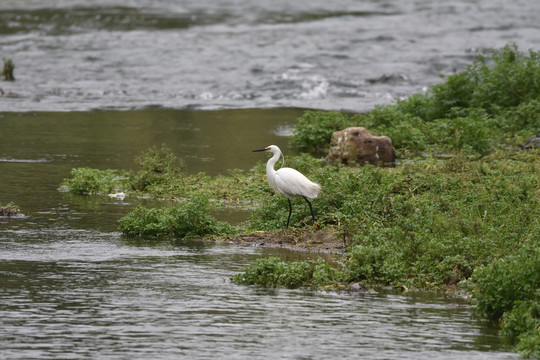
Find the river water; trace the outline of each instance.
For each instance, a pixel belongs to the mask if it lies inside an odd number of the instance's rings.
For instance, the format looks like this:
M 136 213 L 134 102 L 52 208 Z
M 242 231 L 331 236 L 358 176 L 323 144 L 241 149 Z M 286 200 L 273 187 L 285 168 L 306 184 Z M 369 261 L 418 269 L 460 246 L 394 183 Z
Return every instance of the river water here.
M 523 51 L 540 49 L 540 2 L 533 0 L 457 0 L 445 1 L 391 0 L 295 0 L 182 0 L 2 0 L 0 4 L 0 56 L 14 60 L 16 82 L 0 84 L 4 94 L 0 99 L 0 111 L 82 111 L 99 108 L 129 109 L 156 106 L 179 109 L 194 109 L 293 107 L 362 111 L 423 90 L 428 86 L 441 81 L 439 75 L 461 71 L 481 51 L 516 43 Z
M 227 279 L 258 257 L 273 254 L 292 260 L 301 255 L 288 252 L 192 241 L 150 241 L 123 237 L 117 230 L 117 220 L 138 204 L 158 205 L 150 200 L 115 200 L 100 196 L 86 197 L 57 192 L 58 186 L 74 167 L 133 169 L 134 157 L 151 146 L 167 145 L 186 163 L 188 172 L 225 173 L 234 167 L 248 172 L 261 157 L 249 151 L 273 143 L 291 155 L 287 137 L 304 108 L 362 111 L 420 91 L 441 80 L 439 76 L 462 70 L 479 51 L 515 42 L 523 50 L 540 46 L 540 2 L 491 0 L 465 1 L 312 1 L 113 0 L 101 1 L 5 0 L 0 2 L 0 56 L 14 60 L 16 82 L 0 81 L 0 203 L 16 202 L 25 216 L 0 220 L 0 359 L 100 358 L 113 359 L 228 359 L 325 359 L 329 358 L 404 359 L 518 359 L 493 326 L 474 320 L 472 307 L 464 299 L 435 294 L 402 294 L 383 290 L 363 296 L 356 295 L 253 288 L 234 285 Z M 232 210 L 217 214 L 234 224 L 245 218 L 246 211 Z

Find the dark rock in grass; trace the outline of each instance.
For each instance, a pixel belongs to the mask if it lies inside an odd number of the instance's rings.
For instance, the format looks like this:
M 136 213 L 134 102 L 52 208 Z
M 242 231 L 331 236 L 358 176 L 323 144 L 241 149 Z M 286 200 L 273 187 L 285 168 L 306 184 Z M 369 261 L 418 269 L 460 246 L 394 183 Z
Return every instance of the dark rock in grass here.
M 367 289 L 364 285 L 364 284 L 358 282 L 356 283 L 350 284 L 348 289 L 350 290 L 348 291 L 361 292 L 366 292 L 367 290 Z
M 526 141 L 522 147 L 522 149 L 527 150 L 536 148 L 540 148 L 540 131 L 534 136 L 533 136 Z
M 326 158 L 327 162 L 331 164 L 338 161 L 344 164 L 364 164 L 369 163 L 378 166 L 394 166 L 396 157 L 395 149 L 390 138 L 386 136 L 374 136 L 367 131 L 364 127 L 351 127 L 343 130 L 334 132 L 332 136 L 329 152 Z

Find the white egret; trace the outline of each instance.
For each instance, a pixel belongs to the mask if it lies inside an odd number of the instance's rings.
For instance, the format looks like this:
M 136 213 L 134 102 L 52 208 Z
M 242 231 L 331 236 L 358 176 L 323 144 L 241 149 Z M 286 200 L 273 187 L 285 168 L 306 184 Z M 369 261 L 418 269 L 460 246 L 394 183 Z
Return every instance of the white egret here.
M 276 171 L 274 168 L 275 163 L 277 162 L 282 154 L 280 148 L 274 145 L 271 145 L 262 149 L 253 150 L 253 152 L 269 151 L 274 154 L 268 161 L 266 167 L 266 172 L 269 184 L 276 191 L 282 194 L 287 198 L 289 206 L 289 213 L 287 223 L 287 228 L 288 228 L 292 210 L 290 198 L 294 196 L 302 196 L 309 205 L 314 225 L 316 223 L 311 203 L 307 198 L 315 199 L 321 191 L 320 185 L 311 181 L 297 170 L 290 168 L 281 168 Z

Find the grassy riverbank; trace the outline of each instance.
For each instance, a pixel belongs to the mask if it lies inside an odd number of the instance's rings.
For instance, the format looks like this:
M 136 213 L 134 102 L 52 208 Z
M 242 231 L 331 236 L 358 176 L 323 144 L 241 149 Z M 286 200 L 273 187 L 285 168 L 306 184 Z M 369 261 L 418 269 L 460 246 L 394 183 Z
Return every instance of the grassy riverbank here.
M 480 316 L 503 323 L 502 329 L 516 344 L 523 355 L 540 356 L 540 253 L 540 152 L 517 150 L 525 139 L 540 130 L 540 53 L 523 54 L 511 46 L 488 57 L 480 57 L 464 72 L 450 76 L 426 94 L 415 95 L 394 105 L 377 108 L 366 114 L 349 115 L 335 112 L 307 111 L 299 120 L 292 142 L 306 153 L 287 159 L 287 166 L 296 168 L 321 185 L 323 192 L 313 203 L 320 230 L 332 236 L 331 241 L 347 244 L 340 268 L 322 261 L 285 263 L 277 259 L 260 259 L 232 279 L 237 283 L 267 286 L 318 287 L 356 282 L 433 290 L 466 286 L 473 293 Z M 137 208 L 119 223 L 124 234 L 157 237 L 247 236 L 254 231 L 281 232 L 285 226 L 288 202 L 282 196 L 273 196 L 267 184 L 262 161 L 250 172 L 234 171 L 225 176 L 185 175 L 181 163 L 165 148 L 153 148 L 139 157 L 140 171 L 75 169 L 61 187 L 65 192 L 106 194 L 121 191 L 134 195 L 180 200 L 177 206 L 164 209 Z M 334 130 L 353 125 L 366 127 L 376 135 L 387 135 L 392 138 L 400 161 L 395 168 L 327 166 L 321 156 Z M 248 221 L 236 228 L 211 217 L 212 208 L 224 203 L 254 208 Z M 293 203 L 291 222 L 298 242 L 317 231 L 310 227 L 310 216 L 303 199 Z

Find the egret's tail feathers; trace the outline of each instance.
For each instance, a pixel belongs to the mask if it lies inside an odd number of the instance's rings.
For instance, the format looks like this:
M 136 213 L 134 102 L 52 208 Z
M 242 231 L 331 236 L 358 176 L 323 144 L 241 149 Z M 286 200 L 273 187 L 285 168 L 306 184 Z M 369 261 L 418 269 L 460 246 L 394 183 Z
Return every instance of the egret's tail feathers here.
M 308 188 L 307 187 L 306 192 L 305 196 L 306 196 L 309 198 L 313 199 L 317 197 L 321 191 L 321 187 L 319 184 L 315 183 L 312 182 Z

